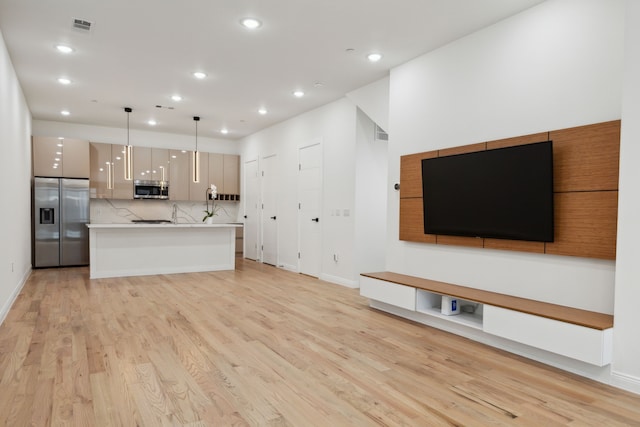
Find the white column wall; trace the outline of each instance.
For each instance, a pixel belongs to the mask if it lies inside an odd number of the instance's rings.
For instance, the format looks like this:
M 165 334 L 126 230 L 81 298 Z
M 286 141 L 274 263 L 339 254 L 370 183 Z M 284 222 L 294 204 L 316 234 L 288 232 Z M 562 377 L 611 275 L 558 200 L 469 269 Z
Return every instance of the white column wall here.
M 637 307 L 640 297 L 640 234 L 640 169 L 637 164 L 640 159 L 640 1 L 628 0 L 626 4 L 624 90 L 622 100 L 622 121 L 619 206 L 616 274 L 615 285 L 614 338 L 614 358 L 612 368 L 614 382 L 618 385 L 640 393 L 640 341 L 638 337 L 638 326 L 640 322 L 640 313 Z
M 362 110 L 357 109 L 357 122 L 356 143 L 357 151 L 355 167 L 356 172 L 355 217 L 355 249 L 357 273 L 380 271 L 384 270 L 386 249 L 387 225 L 388 141 L 374 140 L 374 122 Z
M 346 97 L 246 137 L 240 143 L 243 162 L 276 154 L 278 159 L 278 258 L 280 266 L 297 271 L 298 235 L 298 148 L 316 141 L 321 141 L 323 153 L 323 206 L 321 219 L 322 227 L 322 269 L 321 278 L 349 286 L 357 286 L 357 275 L 354 265 L 354 254 L 355 144 L 356 107 Z M 331 216 L 331 210 L 348 210 L 349 216 Z M 333 253 L 340 254 L 338 263 L 333 261 Z
M 390 85 L 389 189 L 387 270 L 600 312 L 613 313 L 615 263 L 611 261 L 403 242 L 398 240 L 399 194 L 390 188 L 399 180 L 400 155 L 617 119 L 621 113 L 624 30 L 624 1 L 561 0 L 544 3 L 425 55 L 392 70 Z
M 5 45 L 4 40 L 0 32 L 0 144 L 2 152 L 2 166 L 0 170 L 0 180 L 3 184 L 3 202 L 0 211 L 0 302 L 0 323 L 5 317 L 10 307 L 23 285 L 31 270 L 31 198 L 30 194 L 31 170 L 31 115 Z

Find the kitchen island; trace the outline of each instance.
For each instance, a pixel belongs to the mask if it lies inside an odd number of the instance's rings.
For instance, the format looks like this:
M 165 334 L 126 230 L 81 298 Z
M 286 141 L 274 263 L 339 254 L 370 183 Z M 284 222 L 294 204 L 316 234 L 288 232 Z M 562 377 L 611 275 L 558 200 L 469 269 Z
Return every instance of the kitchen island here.
M 146 224 L 120 223 L 118 224 L 88 224 L 89 232 L 90 262 L 90 279 L 100 278 L 211 271 L 235 269 L 235 233 L 240 224 Z

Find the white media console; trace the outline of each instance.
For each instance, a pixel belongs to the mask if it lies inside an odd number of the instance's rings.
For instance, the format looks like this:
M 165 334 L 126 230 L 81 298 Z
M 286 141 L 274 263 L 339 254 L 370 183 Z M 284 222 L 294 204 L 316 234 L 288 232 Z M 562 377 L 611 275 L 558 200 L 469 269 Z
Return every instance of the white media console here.
M 597 366 L 606 366 L 612 361 L 613 316 L 491 292 L 389 272 L 362 274 L 360 280 L 360 294 L 370 299 L 371 307 L 416 320 L 411 314 L 420 313 L 434 319 L 443 319 L 448 322 L 544 350 Z M 441 314 L 441 300 L 443 295 L 458 298 L 460 304 L 474 307 L 474 312 L 462 312 L 456 315 Z M 422 316 L 419 322 L 440 328 L 441 322 L 424 321 Z

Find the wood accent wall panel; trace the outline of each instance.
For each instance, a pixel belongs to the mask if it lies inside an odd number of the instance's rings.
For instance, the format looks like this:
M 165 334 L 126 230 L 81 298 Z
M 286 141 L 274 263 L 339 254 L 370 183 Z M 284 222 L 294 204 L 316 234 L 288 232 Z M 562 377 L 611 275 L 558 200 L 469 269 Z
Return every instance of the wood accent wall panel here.
M 510 147 L 521 145 L 529 144 L 539 142 L 544 142 L 549 140 L 549 132 L 543 132 L 539 133 L 515 137 L 492 141 L 486 143 L 487 150 Z
M 486 149 L 486 143 L 482 142 L 483 143 L 478 143 L 456 147 L 449 148 L 443 149 L 438 150 L 438 157 L 443 157 L 453 155 L 470 153 L 474 152 L 483 151 Z
M 554 192 L 581 191 L 618 190 L 618 185 L 620 125 L 621 121 L 614 121 L 549 132 L 550 138 L 553 142 L 554 148 Z
M 545 253 L 545 242 L 537 242 L 513 240 L 484 238 L 484 248 L 503 250 L 508 250 L 525 252 L 536 253 Z
M 421 160 L 428 158 L 434 158 L 438 156 L 438 151 L 437 150 L 409 155 L 401 156 L 400 179 L 400 198 L 413 198 L 417 197 L 422 198 L 422 173 Z
M 619 162 L 620 120 L 607 122 L 480 143 L 409 155 L 401 156 L 400 225 L 400 240 L 540 253 L 607 259 L 616 259 L 617 198 Z M 421 159 L 460 154 L 539 142 L 552 140 L 554 144 L 555 242 L 551 243 L 532 242 L 464 237 L 424 235 L 423 228 Z
M 555 221 L 554 219 L 555 234 L 554 243 L 546 243 L 545 253 L 605 259 L 616 259 L 616 244 L 618 191 L 598 191 L 596 192 L 578 192 L 556 193 L 554 199 Z
M 424 234 L 423 200 L 421 196 L 420 198 L 408 198 L 400 199 L 400 231 L 399 240 L 427 243 L 436 243 L 436 235 Z
M 484 246 L 484 238 L 469 237 L 461 236 L 456 236 L 436 235 L 436 242 L 437 244 L 461 246 L 481 248 Z

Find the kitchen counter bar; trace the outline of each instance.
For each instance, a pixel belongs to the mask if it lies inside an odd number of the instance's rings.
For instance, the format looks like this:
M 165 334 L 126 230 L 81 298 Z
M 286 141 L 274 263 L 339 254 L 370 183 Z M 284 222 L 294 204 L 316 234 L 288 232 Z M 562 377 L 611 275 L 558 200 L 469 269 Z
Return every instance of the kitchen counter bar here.
M 235 270 L 235 231 L 241 224 L 147 224 L 131 223 L 109 224 L 88 224 L 90 253 L 90 279 L 101 278 L 210 271 L 227 270 Z

